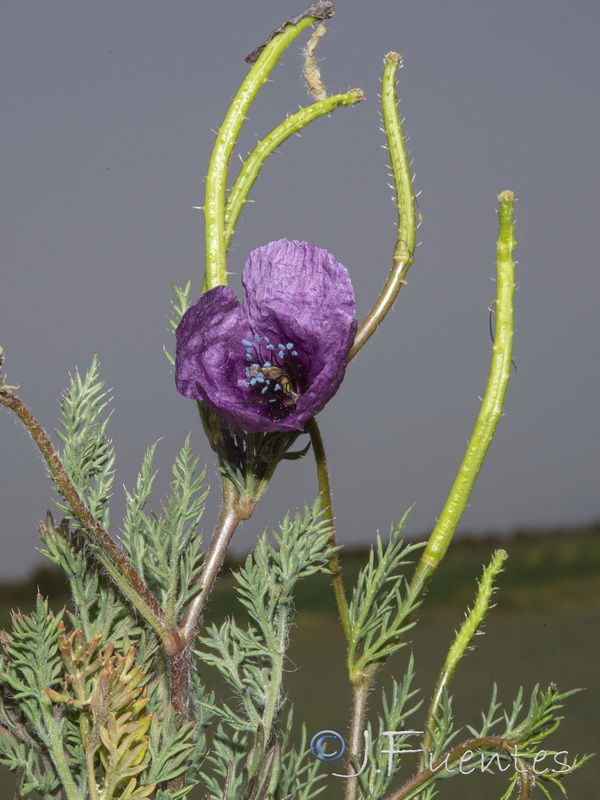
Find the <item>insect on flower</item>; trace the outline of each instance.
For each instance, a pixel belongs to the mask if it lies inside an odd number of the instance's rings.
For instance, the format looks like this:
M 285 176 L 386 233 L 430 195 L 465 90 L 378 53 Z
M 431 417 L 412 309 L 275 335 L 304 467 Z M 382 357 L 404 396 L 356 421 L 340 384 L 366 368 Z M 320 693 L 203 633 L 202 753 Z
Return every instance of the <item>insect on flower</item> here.
M 347 270 L 328 252 L 312 244 L 283 239 L 253 250 L 243 271 L 244 302 L 242 307 L 230 287 L 218 286 L 208 291 L 185 313 L 177 330 L 176 387 L 184 395 L 204 402 L 230 422 L 247 431 L 302 430 L 307 420 L 320 410 L 337 390 L 344 376 L 347 354 L 353 342 L 356 329 L 354 293 Z

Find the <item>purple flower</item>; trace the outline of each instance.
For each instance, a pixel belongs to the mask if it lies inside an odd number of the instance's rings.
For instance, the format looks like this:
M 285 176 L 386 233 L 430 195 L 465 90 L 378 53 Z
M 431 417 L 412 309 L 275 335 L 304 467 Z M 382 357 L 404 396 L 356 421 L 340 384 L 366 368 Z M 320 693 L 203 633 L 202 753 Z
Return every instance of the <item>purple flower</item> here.
M 243 308 L 229 286 L 218 286 L 206 292 L 184 315 L 176 331 L 176 385 L 181 394 L 204 402 L 231 423 L 249 432 L 302 430 L 307 420 L 322 408 L 337 390 L 344 376 L 347 354 L 353 342 L 356 330 L 354 293 L 347 270 L 328 252 L 310 243 L 282 239 L 258 248 L 250 253 L 243 272 L 244 298 Z

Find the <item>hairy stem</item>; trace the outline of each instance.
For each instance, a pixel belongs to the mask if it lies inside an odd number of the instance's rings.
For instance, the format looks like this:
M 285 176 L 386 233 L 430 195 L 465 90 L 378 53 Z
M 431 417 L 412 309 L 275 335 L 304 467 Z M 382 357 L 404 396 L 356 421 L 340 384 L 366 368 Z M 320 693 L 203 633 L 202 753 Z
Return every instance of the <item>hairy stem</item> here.
M 302 18 L 295 24 L 288 24 L 265 45 L 234 98 L 217 135 L 207 171 L 204 210 L 205 219 L 206 269 L 203 285 L 203 292 L 219 285 L 227 285 L 225 219 L 225 206 L 226 184 L 229 162 L 248 111 L 258 92 L 266 81 L 271 71 L 284 51 L 303 30 L 315 22 L 315 17 L 308 16 Z
M 162 608 L 133 567 L 122 550 L 104 529 L 100 523 L 92 514 L 75 488 L 49 438 L 31 411 L 16 395 L 4 388 L 0 388 L 0 403 L 13 411 L 23 423 L 32 437 L 47 464 L 54 479 L 73 512 L 95 545 L 94 552 L 123 593 L 143 617 L 156 631 L 162 639 L 166 649 L 172 646 L 172 633 L 168 628 Z
M 86 755 L 86 768 L 88 783 L 88 787 L 90 798 L 90 800 L 98 800 L 98 795 L 96 783 L 96 779 L 94 765 L 94 761 L 95 749 L 87 748 Z
M 306 426 L 307 430 L 310 435 L 312 446 L 317 468 L 318 481 L 323 503 L 323 514 L 331 529 L 329 544 L 331 548 L 336 548 L 336 537 L 334 519 L 332 508 L 331 493 L 328 468 L 325 451 L 319 428 L 315 419 L 311 417 Z M 332 578 L 336 600 L 341 621 L 346 640 L 350 640 L 351 628 L 348 603 L 345 592 L 342 576 L 342 569 L 338 551 L 334 550 L 329 559 L 329 567 Z
M 363 734 L 367 705 L 367 698 L 373 681 L 378 670 L 378 665 L 370 665 L 367 671 L 357 683 L 353 684 L 353 701 L 351 714 L 348 747 L 347 777 L 345 788 L 344 800 L 356 800 L 358 793 L 359 784 L 356 775 L 356 763 L 360 761 L 363 744 Z
M 59 725 L 50 711 L 47 709 L 43 713 L 45 720 L 45 726 L 48 733 L 48 747 L 50 756 L 65 792 L 65 800 L 81 800 L 81 795 L 76 785 L 72 771 L 68 759 L 63 738 L 64 730 L 59 729 Z
M 242 209 L 265 161 L 286 139 L 303 128 L 314 120 L 340 107 L 358 103 L 365 97 L 361 89 L 353 89 L 346 93 L 331 96 L 300 110 L 286 119 L 257 144 L 253 151 L 244 162 L 233 186 L 230 190 L 225 211 L 225 248 L 228 249 Z
M 169 695 L 170 703 L 174 710 L 180 717 L 182 724 L 189 719 L 189 708 L 190 671 L 191 665 L 192 647 L 190 643 L 183 642 L 179 650 L 168 657 L 169 687 Z
M 282 607 L 278 614 L 276 632 L 270 645 L 274 655 L 272 667 L 272 679 L 262 718 L 264 733 L 264 742 L 266 746 L 270 738 L 272 728 L 280 703 L 281 690 L 283 682 L 283 673 L 287 640 L 289 611 L 286 607 Z
M 364 321 L 359 327 L 352 347 L 346 359 L 350 362 L 373 334 L 390 310 L 398 294 L 413 261 L 416 242 L 415 200 L 410 166 L 398 111 L 398 104 L 395 86 L 396 71 L 401 64 L 401 58 L 397 53 L 391 52 L 385 56 L 381 96 L 383 120 L 395 189 L 398 214 L 398 235 L 393 255 L 391 272 L 379 297 Z
M 190 692 L 193 646 L 197 627 L 209 596 L 212 590 L 233 535 L 240 521 L 248 517 L 243 512 L 244 505 L 240 505 L 238 493 L 229 479 L 222 476 L 222 503 L 220 515 L 205 559 L 199 583 L 201 587 L 199 592 L 189 603 L 184 613 L 179 630 L 179 648 L 168 655 L 169 687 L 170 703 L 183 722 L 189 719 Z M 169 789 L 174 792 L 183 788 L 185 776 L 181 775 L 169 782 Z
M 362 745 L 362 733 L 366 711 L 366 702 L 369 690 L 377 670 L 376 665 L 371 665 L 357 680 L 353 680 L 353 703 L 350 727 L 350 737 L 348 749 L 348 775 L 354 774 L 354 759 L 360 758 Z M 315 419 L 311 418 L 307 424 L 317 468 L 319 486 L 323 502 L 324 516 L 331 527 L 329 544 L 334 549 L 336 545 L 335 530 L 328 468 L 324 446 L 318 425 Z M 341 564 L 338 551 L 336 549 L 329 558 L 329 566 L 339 613 L 346 640 L 350 644 L 352 633 L 348 603 L 343 582 Z M 358 787 L 357 779 L 350 777 L 346 780 L 346 789 L 345 800 L 355 800 Z
M 476 599 L 473 608 L 467 616 L 450 648 L 438 680 L 428 713 L 423 741 L 423 752 L 427 752 L 432 748 L 435 720 L 444 691 L 448 685 L 458 664 L 487 613 L 494 589 L 494 580 L 501 570 L 508 554 L 503 550 L 497 550 L 494 555 L 492 560 L 484 571 L 480 582 Z M 421 763 L 421 768 L 425 767 L 423 757 Z
M 185 611 L 181 622 L 180 631 L 182 641 L 187 645 L 193 642 L 197 626 L 215 582 L 233 535 L 240 521 L 249 518 L 251 512 L 245 511 L 240 503 L 239 496 L 234 486 L 228 478 L 222 477 L 222 503 L 220 515 L 209 547 L 205 557 L 203 568 L 199 583 L 201 587 L 200 591 L 190 602 Z
M 499 235 L 497 243 L 497 275 L 496 332 L 487 387 L 468 446 L 447 500 L 431 535 L 415 572 L 413 583 L 418 580 L 428 580 L 443 558 L 468 502 L 470 494 L 502 413 L 504 399 L 510 376 L 514 325 L 513 300 L 515 286 L 512 253 L 516 243 L 513 219 L 514 196 L 512 192 L 506 191 L 499 196 Z
M 441 778 L 440 772 L 442 768 L 447 771 L 455 771 L 449 769 L 468 753 L 472 755 L 476 752 L 487 752 L 493 750 L 505 751 L 512 759 L 516 757 L 515 753 L 517 744 L 514 740 L 490 736 L 479 738 L 469 739 L 449 750 L 440 756 L 427 767 L 421 770 L 401 787 L 396 791 L 386 797 L 385 800 L 409 800 L 417 796 L 432 779 Z

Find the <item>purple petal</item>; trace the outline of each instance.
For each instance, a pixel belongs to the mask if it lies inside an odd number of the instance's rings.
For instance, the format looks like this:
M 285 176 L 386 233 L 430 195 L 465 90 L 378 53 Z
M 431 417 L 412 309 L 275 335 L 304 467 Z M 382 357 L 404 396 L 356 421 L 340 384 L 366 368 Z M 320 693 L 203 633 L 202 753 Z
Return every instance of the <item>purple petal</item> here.
M 204 402 L 233 424 L 249 432 L 288 430 L 302 430 L 307 420 L 320 410 L 338 389 L 345 371 L 347 353 L 353 342 L 356 328 L 354 295 L 348 272 L 330 253 L 311 244 L 283 239 L 254 250 L 249 256 L 243 274 L 245 297 L 243 310 L 230 288 L 221 286 L 208 291 L 185 313 L 177 330 L 176 387 L 184 395 Z M 278 368 L 288 382 L 285 394 L 276 379 L 265 389 L 265 374 L 260 369 L 268 364 Z M 249 362 L 255 371 L 248 373 Z
M 245 369 L 243 340 L 251 339 L 253 334 L 236 296 L 228 287 L 218 286 L 202 295 L 197 302 L 186 311 L 176 331 L 176 360 L 175 373 L 177 390 L 185 396 L 202 401 L 221 414 L 225 419 L 249 432 L 282 429 L 265 417 L 263 405 L 255 403 L 244 387 Z
M 218 286 L 202 295 L 194 306 L 186 311 L 176 331 L 176 384 L 179 392 L 188 397 L 205 401 L 216 408 L 223 399 L 230 396 L 239 374 L 239 352 L 242 348 L 241 340 L 250 335 L 247 321 L 236 296 L 228 287 Z
M 335 394 L 344 376 L 347 354 L 353 342 L 356 330 L 354 293 L 348 272 L 329 252 L 310 243 L 282 239 L 251 251 L 245 266 L 243 280 L 245 290 L 244 311 L 250 321 L 252 329 L 269 336 L 273 341 L 294 344 L 303 355 L 307 370 L 308 388 L 297 404 L 295 412 L 282 423 L 282 427 L 300 429 Z

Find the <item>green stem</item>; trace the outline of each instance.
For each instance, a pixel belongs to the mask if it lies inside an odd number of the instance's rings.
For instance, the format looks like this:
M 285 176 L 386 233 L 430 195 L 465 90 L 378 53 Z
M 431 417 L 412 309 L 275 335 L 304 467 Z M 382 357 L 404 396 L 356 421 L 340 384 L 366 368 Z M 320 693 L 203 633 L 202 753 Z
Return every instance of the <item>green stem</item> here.
M 49 750 L 52 761 L 59 777 L 65 792 L 65 800 L 82 800 L 80 793 L 75 783 L 71 769 L 67 759 L 64 740 L 57 723 L 50 710 L 45 710 L 46 724 L 49 736 Z
M 398 104 L 395 85 L 396 73 L 402 61 L 398 53 L 390 52 L 385 57 L 381 96 L 383 120 L 395 188 L 398 214 L 398 234 L 392 261 L 392 269 L 382 292 L 364 321 L 358 329 L 353 345 L 346 359 L 350 362 L 372 335 L 390 310 L 398 294 L 413 261 L 416 242 L 415 200 L 410 166 L 398 111 Z
M 443 668 L 440 674 L 433 698 L 431 702 L 425 727 L 425 734 L 423 740 L 423 752 L 429 752 L 433 743 L 433 733 L 435 725 L 435 720 L 444 690 L 448 685 L 459 662 L 476 633 L 488 610 L 494 588 L 494 580 L 500 572 L 507 557 L 507 553 L 503 550 L 497 550 L 490 563 L 483 573 L 474 605 L 461 627 L 449 651 Z M 421 768 L 425 765 L 421 759 Z
M 161 606 L 130 563 L 122 549 L 117 545 L 90 511 L 72 483 L 49 438 L 31 411 L 16 395 L 4 388 L 0 388 L 0 403 L 15 412 L 27 429 L 45 460 L 55 481 L 76 517 L 80 522 L 96 546 L 94 552 L 104 567 L 124 594 L 132 604 L 161 637 L 166 648 L 172 646 L 172 633 L 168 628 Z
M 355 104 L 364 99 L 364 93 L 359 89 L 353 89 L 346 93 L 331 96 L 300 110 L 286 119 L 259 142 L 243 164 L 233 186 L 230 190 L 225 211 L 225 248 L 228 249 L 241 212 L 251 189 L 266 159 L 288 138 L 316 119 L 335 110 L 339 107 Z
M 276 636 L 274 641 L 270 643 L 274 656 L 272 664 L 272 678 L 267 699 L 262 717 L 262 721 L 264 732 L 264 740 L 265 748 L 269 740 L 274 720 L 279 707 L 282 679 L 287 641 L 288 627 L 288 609 L 282 605 L 278 615 Z
M 266 44 L 258 59 L 249 72 L 235 96 L 218 133 L 207 170 L 204 210 L 205 220 L 206 270 L 203 285 L 203 292 L 219 285 L 227 285 L 225 222 L 225 205 L 226 183 L 229 162 L 248 111 L 258 92 L 266 81 L 271 71 L 284 51 L 303 30 L 315 22 L 316 17 L 304 17 L 296 24 L 288 24 Z
M 513 218 L 514 196 L 512 192 L 506 191 L 499 196 L 499 235 L 497 243 L 497 273 L 496 334 L 493 346 L 490 372 L 486 390 L 472 434 L 452 488 L 418 565 L 413 581 L 428 580 L 443 558 L 468 502 L 470 494 L 500 418 L 511 369 L 514 322 L 513 314 L 514 278 L 514 264 L 512 253 L 516 243 Z
M 98 800 L 98 795 L 96 785 L 96 781 L 94 765 L 94 755 L 97 750 L 88 748 L 86 755 L 86 766 L 88 781 L 88 785 L 90 796 L 90 800 Z
M 310 436 L 317 469 L 318 481 L 323 504 L 323 515 L 330 527 L 329 544 L 331 548 L 336 548 L 336 537 L 334 519 L 332 508 L 329 474 L 325 451 L 319 428 L 315 419 L 311 418 L 305 427 Z M 349 642 L 352 632 L 348 605 L 343 582 L 341 564 L 338 551 L 334 550 L 329 558 L 329 566 L 339 613 L 345 637 Z

